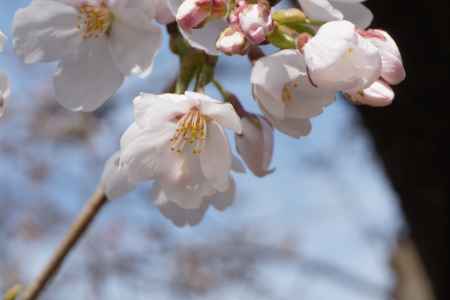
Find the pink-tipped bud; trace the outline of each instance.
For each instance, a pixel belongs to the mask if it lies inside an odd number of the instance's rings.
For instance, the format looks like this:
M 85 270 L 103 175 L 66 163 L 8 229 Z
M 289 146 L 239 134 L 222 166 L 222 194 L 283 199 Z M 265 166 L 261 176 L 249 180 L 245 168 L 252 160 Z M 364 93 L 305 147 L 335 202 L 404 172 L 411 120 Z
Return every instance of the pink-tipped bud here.
M 298 50 L 302 53 L 303 53 L 303 48 L 312 37 L 310 34 L 305 32 L 306 33 L 300 33 L 297 38 L 296 42 L 296 46 Z
M 382 64 L 381 77 L 387 82 L 392 85 L 398 84 L 404 80 L 406 76 L 406 73 L 404 68 L 400 51 L 397 45 L 391 36 L 386 32 L 382 30 L 375 29 L 375 30 L 369 29 L 371 30 L 359 31 L 359 34 L 365 38 L 370 40 L 378 49 L 382 59 Z
M 242 129 L 242 134 L 235 136 L 237 150 L 249 169 L 257 176 L 262 177 L 273 172 L 274 171 L 269 169 L 272 158 L 274 141 L 273 138 L 273 129 L 269 122 L 263 116 L 255 115 L 247 115 L 241 119 Z
M 184 0 L 182 4 L 178 8 L 176 16 L 176 20 L 181 28 L 187 31 L 189 31 L 200 26 L 208 17 L 210 15 L 211 7 L 211 0 Z
M 372 106 L 373 107 L 382 107 L 390 105 L 393 101 L 395 95 L 391 87 L 385 82 L 381 80 L 376 80 L 372 85 L 367 88 L 363 90 L 355 91 L 348 91 L 344 93 L 345 97 L 349 100 L 356 104 Z
M 236 12 L 230 16 L 230 22 L 238 24 L 241 30 L 252 44 L 259 44 L 265 41 L 268 34 L 274 30 L 274 26 L 271 14 L 271 8 L 269 4 L 263 1 L 259 1 L 253 4 L 247 3 L 244 1 L 240 1 L 236 9 Z
M 220 35 L 216 43 L 216 48 L 224 53 L 228 55 L 238 54 L 243 55 L 248 50 L 249 44 L 244 34 L 234 26 L 230 26 L 225 29 Z
M 211 5 L 211 16 L 214 17 L 219 17 L 217 18 L 223 17 L 226 15 L 228 7 L 227 8 L 228 3 L 228 0 L 210 0 L 212 1 Z

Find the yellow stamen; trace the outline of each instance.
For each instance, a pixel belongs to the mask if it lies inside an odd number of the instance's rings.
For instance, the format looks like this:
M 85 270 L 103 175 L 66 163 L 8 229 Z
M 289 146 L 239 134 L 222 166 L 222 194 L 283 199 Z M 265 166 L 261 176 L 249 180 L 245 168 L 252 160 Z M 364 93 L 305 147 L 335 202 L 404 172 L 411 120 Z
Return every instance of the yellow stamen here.
M 99 6 L 95 6 L 88 4 L 82 4 L 79 9 L 78 23 L 78 27 L 82 34 L 83 38 L 96 38 L 107 34 L 111 26 L 113 19 L 112 13 L 105 2 L 102 2 Z
M 201 113 L 197 108 L 193 108 L 186 114 L 178 120 L 177 124 L 177 128 L 175 134 L 171 140 L 171 150 L 173 151 L 182 152 L 186 144 L 192 145 L 192 150 L 193 154 L 199 154 L 204 147 L 205 141 L 207 134 L 207 117 L 201 114 Z

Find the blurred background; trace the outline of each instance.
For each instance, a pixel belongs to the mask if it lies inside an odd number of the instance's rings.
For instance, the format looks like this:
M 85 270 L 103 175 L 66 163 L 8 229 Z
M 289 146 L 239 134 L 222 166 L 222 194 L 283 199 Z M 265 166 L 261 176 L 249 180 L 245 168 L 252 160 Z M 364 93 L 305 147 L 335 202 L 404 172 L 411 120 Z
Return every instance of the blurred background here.
M 449 138 L 448 107 L 442 104 L 449 67 L 447 3 L 417 4 L 405 1 L 368 1 L 376 16 L 374 27 L 383 27 L 397 39 L 403 52 L 408 78 L 397 90 L 397 100 L 391 108 L 368 109 L 351 106 L 341 98 L 313 121 L 313 130 L 307 138 L 295 140 L 277 133 L 273 166 L 277 170 L 267 177 L 257 178 L 250 174 L 236 175 L 238 193 L 233 206 L 222 213 L 210 209 L 199 226 L 180 229 L 164 218 L 152 204 L 148 186 L 143 186 L 128 196 L 110 203 L 102 212 L 88 233 L 67 260 L 58 276 L 41 299 L 220 299 L 388 300 L 420 300 L 447 299 L 448 262 Z M 132 121 L 132 99 L 140 92 L 161 92 L 174 80 L 178 69 L 178 61 L 165 46 L 159 53 L 152 75 L 145 79 L 128 79 L 118 93 L 100 111 L 90 114 L 67 112 L 53 100 L 52 84 L 53 64 L 25 65 L 14 56 L 11 44 L 11 23 L 15 10 L 28 4 L 28 0 L 0 0 L 0 27 L 10 38 L 4 54 L 0 55 L 0 68 L 9 75 L 12 85 L 12 95 L 6 116 L 0 122 L 0 294 L 16 283 L 28 283 L 39 272 L 98 183 L 104 163 L 117 148 L 120 136 Z M 218 78 L 228 90 L 233 91 L 250 110 L 257 111 L 250 93 L 249 74 L 251 65 L 245 57 L 220 58 Z M 419 13 L 427 19 L 416 22 Z M 214 90 L 208 90 L 211 95 L 218 96 Z

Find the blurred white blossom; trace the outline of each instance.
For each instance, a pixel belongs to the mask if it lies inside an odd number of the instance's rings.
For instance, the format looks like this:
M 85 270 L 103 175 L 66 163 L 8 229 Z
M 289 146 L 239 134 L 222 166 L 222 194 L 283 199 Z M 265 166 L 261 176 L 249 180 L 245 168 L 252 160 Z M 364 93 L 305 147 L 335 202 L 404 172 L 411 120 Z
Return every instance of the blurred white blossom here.
M 156 13 L 152 7 L 152 1 L 144 0 L 129 1 L 125 0 L 109 1 L 102 0 L 84 1 L 33 0 L 30 5 L 17 11 L 13 23 L 14 45 L 17 54 L 23 58 L 26 63 L 59 61 L 58 68 L 54 78 L 54 82 L 56 98 L 62 105 L 71 110 L 92 111 L 96 109 L 115 93 L 122 83 L 125 76 L 132 74 L 146 74 L 150 71 L 154 57 L 161 44 L 161 33 L 159 28 L 152 23 Z

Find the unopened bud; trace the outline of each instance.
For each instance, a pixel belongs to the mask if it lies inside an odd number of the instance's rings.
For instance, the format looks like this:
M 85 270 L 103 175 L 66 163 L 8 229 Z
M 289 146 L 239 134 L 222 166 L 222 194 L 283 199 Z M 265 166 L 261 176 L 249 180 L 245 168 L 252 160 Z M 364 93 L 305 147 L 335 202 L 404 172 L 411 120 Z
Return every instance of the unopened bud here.
M 211 0 L 184 0 L 177 10 L 176 19 L 180 27 L 185 30 L 189 31 L 200 26 L 208 17 L 210 15 L 211 7 Z
M 241 31 L 234 27 L 230 26 L 225 29 L 220 35 L 218 41 L 217 39 L 216 45 L 217 49 L 228 55 L 238 54 L 243 55 L 248 50 L 249 44 L 245 36 Z
M 303 53 L 303 48 L 306 44 L 312 37 L 309 33 L 302 33 L 298 35 L 296 42 L 297 49 L 302 53 Z
M 244 1 L 240 1 L 237 8 L 235 13 L 230 16 L 230 22 L 238 24 L 241 30 L 246 36 L 249 41 L 253 44 L 259 44 L 265 41 L 268 34 L 273 31 L 273 22 L 271 14 L 271 7 L 267 2 L 263 1 L 259 1 L 256 3 L 251 4 Z
M 269 169 L 272 158 L 274 141 L 273 138 L 273 129 L 268 120 L 261 116 L 249 114 L 241 119 L 242 127 L 242 135 L 235 135 L 237 150 L 249 169 L 257 176 L 261 177 L 271 173 L 274 171 Z

